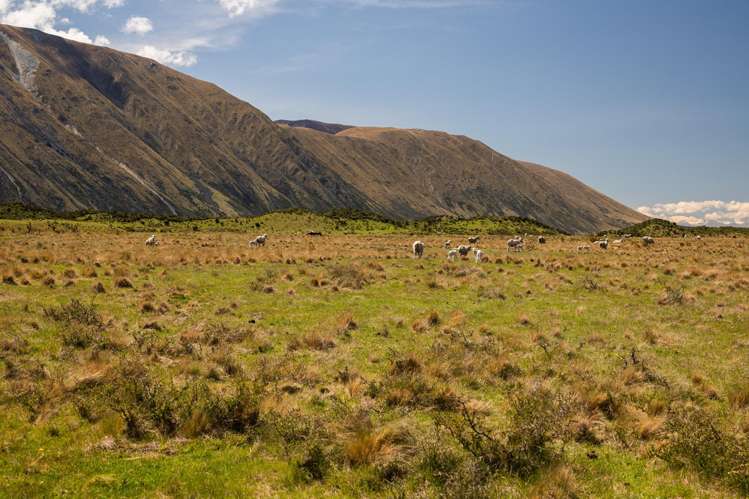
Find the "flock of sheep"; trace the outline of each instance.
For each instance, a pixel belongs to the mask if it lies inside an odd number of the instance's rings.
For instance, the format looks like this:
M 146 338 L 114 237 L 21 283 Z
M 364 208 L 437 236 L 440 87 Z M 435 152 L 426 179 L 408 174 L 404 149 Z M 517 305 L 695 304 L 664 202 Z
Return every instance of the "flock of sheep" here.
M 468 245 L 459 245 L 453 249 L 451 240 L 445 241 L 443 246 L 447 251 L 447 259 L 452 262 L 459 258 L 466 258 L 473 251 L 476 263 L 482 263 L 488 261 L 488 256 L 480 249 L 474 246 L 480 242 L 480 236 L 468 237 Z M 529 234 L 522 236 L 516 236 L 506 241 L 507 252 L 522 252 L 525 247 L 525 241 Z M 412 245 L 413 256 L 417 258 L 422 258 L 426 247 L 423 241 L 417 240 Z M 250 247 L 260 247 L 265 246 L 269 235 L 263 234 L 248 242 Z M 608 235 L 604 239 L 593 242 L 592 245 L 604 250 L 608 250 L 609 245 Z M 158 246 L 160 242 L 154 233 L 144 242 L 148 246 Z M 642 241 L 644 246 L 649 246 L 655 243 L 655 239 L 650 236 L 643 236 Z M 577 246 L 577 252 L 591 252 L 591 245 L 584 244 Z M 633 237 L 629 234 L 625 234 L 622 239 L 613 240 L 612 245 L 621 245 L 625 239 Z M 546 244 L 546 237 L 538 236 L 537 240 L 538 244 Z
M 480 240 L 480 236 L 475 236 L 467 238 L 469 245 L 460 245 L 452 249 L 452 241 L 448 240 L 444 242 L 444 248 L 448 250 L 447 258 L 450 262 L 455 261 L 458 257 L 465 258 L 473 251 L 476 263 L 480 263 L 488 261 L 488 256 L 480 249 L 473 246 L 478 244 Z M 523 236 L 515 236 L 507 241 L 507 251 L 519 252 L 523 251 L 525 244 L 525 239 L 529 236 L 526 234 Z M 420 258 L 424 255 L 425 244 L 421 241 L 417 241 L 413 243 L 413 253 L 416 258 Z M 538 244 L 545 244 L 546 240 L 544 236 L 538 236 Z

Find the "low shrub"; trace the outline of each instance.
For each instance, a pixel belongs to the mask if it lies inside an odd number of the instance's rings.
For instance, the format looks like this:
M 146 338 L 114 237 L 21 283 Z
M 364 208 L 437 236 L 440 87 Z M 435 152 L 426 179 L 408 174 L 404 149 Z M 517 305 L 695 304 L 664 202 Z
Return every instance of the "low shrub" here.
M 463 402 L 461 414 L 454 416 L 444 416 L 438 419 L 439 426 L 444 429 L 469 453 L 492 472 L 504 472 L 522 477 L 527 477 L 553 462 L 559 457 L 552 443 L 558 440 L 565 442 L 571 440 L 570 421 L 572 410 L 572 403 L 567 397 L 542 387 L 535 387 L 527 391 L 523 391 L 510 397 L 510 421 L 507 429 L 503 433 L 486 427 L 480 416 L 472 411 Z
M 744 494 L 749 494 L 749 441 L 727 433 L 721 429 L 716 418 L 705 409 L 690 405 L 675 408 L 671 411 L 662 431 L 666 443 L 655 451 L 656 455 L 673 466 L 693 469 L 706 477 L 723 480 Z

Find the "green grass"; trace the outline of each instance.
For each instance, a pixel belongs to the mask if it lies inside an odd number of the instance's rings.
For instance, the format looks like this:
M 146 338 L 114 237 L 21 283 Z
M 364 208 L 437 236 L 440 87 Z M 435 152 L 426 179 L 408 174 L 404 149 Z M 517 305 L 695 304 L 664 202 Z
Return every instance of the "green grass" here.
M 336 497 L 455 494 L 476 489 L 491 497 L 547 496 L 571 489 L 580 497 L 728 497 L 742 494 L 729 479 L 662 461 L 651 452 L 670 438 L 658 430 L 643 437 L 638 414 L 651 421 L 667 420 L 671 408 L 693 403 L 713 415 L 721 431 L 744 439 L 749 426 L 748 409 L 731 405 L 728 394 L 747 377 L 746 358 L 749 347 L 749 251 L 742 240 L 722 238 L 682 244 L 681 239 L 659 240 L 654 249 L 644 249 L 634 242 L 620 250 L 577 255 L 575 240 L 557 238 L 526 253 L 507 255 L 500 236 L 481 242 L 493 261 L 479 267 L 469 260 L 448 266 L 434 236 L 423 261 L 408 257 L 409 235 L 358 225 L 354 236 L 332 231 L 311 249 L 299 234 L 309 224 L 329 220 L 311 215 L 274 214 L 262 218 L 262 231 L 273 235 L 266 249 L 249 251 L 240 233 L 165 229 L 162 247 L 145 251 L 141 237 L 97 221 L 68 221 L 80 230 L 54 232 L 45 220 L 35 221 L 29 234 L 24 222 L 2 222 L 0 275 L 15 275 L 16 285 L 0 285 L 0 496 L 211 496 Z M 474 461 L 452 437 L 435 429 L 437 420 L 459 414 L 416 392 L 403 403 L 388 402 L 393 389 L 418 385 L 427 391 L 448 389 L 464 401 L 483 406 L 485 424 L 499 435 L 509 430 L 508 405 L 512 397 L 538 384 L 574 398 L 574 418 L 592 419 L 601 438 L 598 444 L 569 438 L 547 444 L 558 452 L 555 462 L 523 477 L 497 470 L 486 477 L 456 472 Z M 138 360 L 154 378 L 179 388 L 199 381 L 224 396 L 239 378 L 262 385 L 261 424 L 245 432 L 209 431 L 199 436 L 150 434 L 140 441 L 126 438 L 122 419 L 79 380 L 108 372 L 123 359 Z M 43 311 L 75 300 L 94 307 L 104 320 L 104 334 L 118 346 L 75 348 L 62 343 L 69 326 Z M 407 436 L 375 450 L 370 464 L 351 464 L 346 447 L 365 434 L 405 427 Z M 440 483 L 420 464 L 430 444 L 455 453 L 462 464 Z M 319 441 L 331 466 L 323 481 L 304 481 L 296 467 L 312 444 Z M 336 282 L 335 268 L 354 269 L 366 277 L 360 289 L 348 289 Z M 421 365 L 417 375 L 398 378 L 393 374 L 395 362 L 411 356 Z M 609 418 L 589 400 L 609 390 L 619 407 Z M 199 338 L 217 324 L 242 335 L 210 344 Z M 302 340 L 312 333 L 332 340 L 335 346 L 324 351 L 305 346 Z M 75 407 L 84 398 L 101 411 L 99 420 L 87 421 Z M 659 306 L 659 301 L 667 289 L 683 289 L 683 303 Z M 224 355 L 235 358 L 243 374 L 230 375 L 219 369 Z M 503 361 L 516 367 L 517 375 L 503 380 L 494 368 Z M 31 388 L 47 397 L 32 412 Z M 151 337 L 152 351 L 140 350 L 135 338 Z M 142 312 L 143 303 L 169 307 L 163 312 Z M 134 289 L 114 287 L 123 275 L 133 282 Z M 54 272 L 55 288 L 43 285 L 44 273 Z M 436 312 L 437 325 L 419 325 Z M 331 247 L 341 256 L 320 260 Z M 91 290 L 98 281 L 106 287 L 103 295 Z M 397 248 L 395 257 L 376 248 Z M 349 317 L 357 326 L 343 330 Z M 155 321 L 161 330 L 144 329 Z M 481 232 L 474 224 L 466 234 Z M 633 349 L 639 363 L 630 364 Z

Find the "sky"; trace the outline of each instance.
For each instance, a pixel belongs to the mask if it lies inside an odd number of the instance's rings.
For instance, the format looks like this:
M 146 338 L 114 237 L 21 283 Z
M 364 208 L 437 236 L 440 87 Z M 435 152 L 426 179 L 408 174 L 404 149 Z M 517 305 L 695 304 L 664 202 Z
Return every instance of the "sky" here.
M 749 0 L 47 0 L 0 0 L 0 21 L 30 27 L 78 40 L 141 54 L 218 85 L 277 119 L 310 119 L 347 124 L 442 130 L 477 138 L 505 155 L 561 169 L 604 193 L 647 214 L 687 224 L 749 225 Z

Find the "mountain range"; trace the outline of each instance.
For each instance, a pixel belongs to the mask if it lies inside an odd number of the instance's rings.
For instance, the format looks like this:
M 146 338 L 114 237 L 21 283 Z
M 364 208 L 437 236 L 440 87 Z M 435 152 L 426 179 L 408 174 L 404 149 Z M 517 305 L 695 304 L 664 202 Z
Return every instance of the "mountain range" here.
M 562 172 L 536 164 L 514 160 L 469 137 L 424 130 L 334 125 L 311 120 L 274 122 L 260 110 L 208 82 L 201 81 L 149 59 L 98 46 L 82 44 L 34 30 L 0 25 L 0 203 L 23 203 L 57 211 L 91 210 L 132 212 L 185 217 L 254 215 L 281 209 L 300 208 L 316 211 L 350 208 L 403 220 L 432 216 L 481 217 L 522 216 L 568 232 L 594 232 L 639 223 L 647 218 Z

